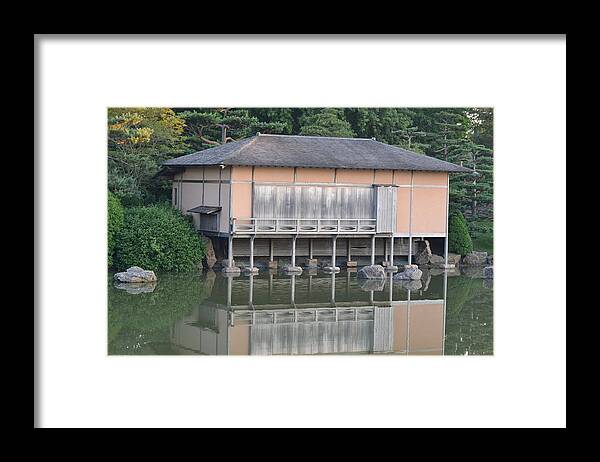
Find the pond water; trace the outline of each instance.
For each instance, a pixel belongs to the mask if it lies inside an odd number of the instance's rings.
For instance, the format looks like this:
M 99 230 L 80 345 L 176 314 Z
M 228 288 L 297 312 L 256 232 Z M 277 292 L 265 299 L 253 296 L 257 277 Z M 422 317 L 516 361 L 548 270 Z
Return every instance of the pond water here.
M 437 355 L 493 355 L 493 288 L 491 280 L 482 279 L 479 269 L 466 274 L 458 270 L 425 270 L 422 281 L 400 281 L 389 278 L 382 281 L 357 279 L 356 272 L 344 271 L 333 275 L 318 271 L 304 271 L 301 275 L 291 276 L 275 271 L 262 271 L 260 275 L 230 277 L 214 272 L 180 274 L 170 273 L 158 274 L 158 283 L 142 285 L 119 285 L 113 281 L 113 273 L 108 273 L 108 354 L 113 355 L 178 355 L 183 354 L 236 355 L 381 354 Z

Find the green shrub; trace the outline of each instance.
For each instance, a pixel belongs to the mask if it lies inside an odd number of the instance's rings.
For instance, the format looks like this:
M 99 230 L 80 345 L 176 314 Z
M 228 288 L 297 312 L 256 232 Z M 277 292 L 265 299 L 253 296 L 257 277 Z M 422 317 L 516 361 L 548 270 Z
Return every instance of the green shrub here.
M 469 233 L 468 225 L 463 215 L 460 211 L 453 211 L 450 216 L 449 220 L 448 239 L 449 251 L 463 256 L 473 251 L 473 243 Z
M 123 225 L 124 221 L 124 209 L 118 197 L 109 191 L 108 194 L 108 241 L 107 245 L 108 249 L 108 266 L 111 267 L 113 263 L 114 250 L 116 237 Z
M 194 229 L 190 219 L 168 205 L 155 205 L 143 207 L 135 207 L 126 209 L 123 227 L 117 237 L 114 258 L 115 268 L 123 270 L 131 266 L 140 266 L 146 269 L 157 271 L 191 271 L 197 269 L 204 255 L 204 249 L 202 241 Z

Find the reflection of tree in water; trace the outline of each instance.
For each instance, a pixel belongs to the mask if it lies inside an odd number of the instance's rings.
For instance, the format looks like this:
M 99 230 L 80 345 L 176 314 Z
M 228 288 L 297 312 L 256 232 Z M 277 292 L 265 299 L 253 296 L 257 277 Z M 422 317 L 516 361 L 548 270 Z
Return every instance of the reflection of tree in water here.
M 493 290 L 484 285 L 484 280 L 479 278 L 457 277 L 448 279 L 448 292 L 446 322 L 445 355 L 463 355 L 467 352 L 471 355 L 485 355 L 493 354 Z
M 206 290 L 211 279 L 202 278 L 198 273 L 188 273 L 186 274 L 169 274 L 159 275 L 156 289 L 150 293 L 131 294 L 124 290 L 116 288 L 109 282 L 108 311 L 108 354 L 156 354 L 155 346 L 169 343 L 170 328 L 173 323 L 188 313 L 191 309 L 200 304 L 210 290 Z

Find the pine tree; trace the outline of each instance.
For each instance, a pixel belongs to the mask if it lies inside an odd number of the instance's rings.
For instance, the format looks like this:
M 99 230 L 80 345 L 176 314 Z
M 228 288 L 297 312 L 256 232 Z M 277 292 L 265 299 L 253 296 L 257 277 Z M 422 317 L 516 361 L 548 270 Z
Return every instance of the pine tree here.
M 326 108 L 317 111 L 311 114 L 306 114 L 301 120 L 301 124 L 300 135 L 326 136 L 339 137 L 354 137 L 355 135 L 349 123 L 345 120 L 343 110 L 335 108 Z
M 184 118 L 186 126 L 185 131 L 188 144 L 197 151 L 220 145 L 256 134 L 256 132 L 271 133 L 283 133 L 286 129 L 286 125 L 281 122 L 262 122 L 256 116 L 251 116 L 249 110 L 245 109 L 218 108 L 200 111 L 193 110 L 183 112 L 179 115 Z
M 473 251 L 473 243 L 469 233 L 469 229 L 466 221 L 462 213 L 458 210 L 453 210 L 449 217 L 448 230 L 448 241 L 449 251 L 463 256 Z

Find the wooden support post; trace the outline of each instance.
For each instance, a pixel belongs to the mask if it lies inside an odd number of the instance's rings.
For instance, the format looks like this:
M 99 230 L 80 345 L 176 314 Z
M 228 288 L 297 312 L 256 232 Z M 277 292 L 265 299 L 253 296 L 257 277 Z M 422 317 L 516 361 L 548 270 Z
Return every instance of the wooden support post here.
M 290 295 L 291 299 L 290 301 L 293 306 L 295 303 L 295 276 L 296 275 L 292 274 L 290 284 L 291 282 L 291 293 Z
M 227 277 L 227 307 L 229 307 L 231 306 L 232 298 L 232 277 Z
M 270 261 L 273 261 L 274 259 L 274 243 L 272 238 L 270 239 L 269 240 L 269 257 Z
M 308 241 L 309 249 L 309 259 L 313 260 L 313 239 L 309 238 L 309 243 Z
M 336 276 L 334 271 L 331 276 L 331 300 L 330 300 L 333 305 L 335 302 L 335 280 Z
M 388 252 L 387 241 L 384 237 L 383 241 L 384 249 L 384 261 L 387 262 L 388 262 Z
M 249 298 L 248 303 L 251 308 L 253 305 L 253 277 L 254 277 L 252 273 L 250 273 L 249 278 Z
M 376 245 L 375 236 L 374 234 L 371 238 L 371 265 L 375 265 L 375 259 Z
M 412 231 L 412 206 L 413 200 L 414 178 L 414 172 L 411 172 L 411 185 L 409 199 L 409 245 L 408 264 L 411 265 L 412 263 L 412 246 L 413 242 Z
M 297 236 L 293 236 L 292 241 L 292 251 L 291 262 L 291 266 L 294 267 L 296 266 L 296 242 Z
M 254 244 L 255 236 L 251 236 L 250 239 L 250 262 L 249 260 L 250 266 L 250 270 L 252 271 L 254 267 Z
M 390 266 L 394 267 L 394 236 L 391 236 L 390 239 L 390 258 L 389 262 Z
M 332 268 L 335 268 L 336 266 L 336 244 L 337 238 L 335 235 L 332 239 L 332 260 L 331 264 Z
M 233 238 L 230 234 L 228 238 L 228 265 L 231 269 L 233 266 Z
M 445 263 L 446 268 L 448 264 L 448 238 L 449 208 L 449 174 L 447 174 L 447 179 L 446 202 L 446 217 L 445 236 L 444 253 Z
M 347 261 L 351 261 L 351 238 L 347 238 Z

